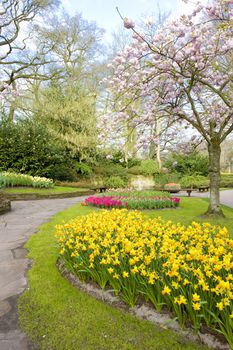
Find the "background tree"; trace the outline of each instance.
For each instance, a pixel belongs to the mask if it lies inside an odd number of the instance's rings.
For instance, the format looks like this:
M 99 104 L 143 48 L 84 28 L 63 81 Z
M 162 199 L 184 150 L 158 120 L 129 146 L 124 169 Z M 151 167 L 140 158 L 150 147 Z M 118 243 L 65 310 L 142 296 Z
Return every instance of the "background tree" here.
M 101 40 L 103 31 L 96 26 L 95 23 L 90 23 L 82 18 L 80 14 L 72 16 L 64 13 L 57 17 L 48 18 L 46 27 L 37 27 L 37 37 L 42 46 L 49 49 L 49 58 L 52 62 L 46 67 L 50 74 L 56 73 L 49 83 L 34 81 L 29 86 L 30 92 L 28 100 L 37 119 L 42 120 L 50 132 L 52 137 L 57 140 L 67 148 L 74 158 L 80 162 L 84 161 L 92 161 L 96 151 L 97 138 L 96 127 L 96 107 L 99 91 L 99 82 L 102 71 L 102 64 L 99 60 L 101 53 Z
M 34 18 L 43 12 L 43 10 L 55 2 L 51 0 L 5 0 L 1 2 L 0 15 L 0 48 L 1 46 L 0 64 L 2 68 L 0 76 L 0 92 L 3 92 L 8 86 L 13 84 L 16 80 L 25 77 L 25 69 L 31 66 L 36 66 L 41 65 L 40 58 L 37 54 L 31 55 L 28 50 L 28 44 L 30 41 L 30 34 L 26 25 L 31 23 Z M 14 85 L 12 89 L 16 89 Z

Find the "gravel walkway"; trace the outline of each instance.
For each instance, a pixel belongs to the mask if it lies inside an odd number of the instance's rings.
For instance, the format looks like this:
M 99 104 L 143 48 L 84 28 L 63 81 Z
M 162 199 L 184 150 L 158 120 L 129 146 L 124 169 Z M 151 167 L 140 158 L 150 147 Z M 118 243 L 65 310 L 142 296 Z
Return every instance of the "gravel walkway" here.
M 12 211 L 0 216 L 0 350 L 23 350 L 36 349 L 33 345 L 28 342 L 26 336 L 19 330 L 17 312 L 17 300 L 20 294 L 24 291 L 27 286 L 26 272 L 29 267 L 30 263 L 29 259 L 24 258 L 27 252 L 23 247 L 24 244 L 33 233 L 37 232 L 39 226 L 44 223 L 49 221 L 53 215 L 78 202 L 82 201 L 84 197 L 78 197 L 74 198 L 37 200 L 31 201 L 22 201 L 12 202 Z

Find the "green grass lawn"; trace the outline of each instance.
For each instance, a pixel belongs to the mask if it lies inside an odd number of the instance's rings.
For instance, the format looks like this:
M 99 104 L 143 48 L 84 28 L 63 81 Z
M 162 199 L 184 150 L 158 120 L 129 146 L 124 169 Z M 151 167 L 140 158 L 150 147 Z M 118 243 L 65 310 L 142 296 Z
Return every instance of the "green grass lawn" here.
M 210 223 L 214 225 L 219 225 L 227 227 L 232 238 L 233 236 L 233 209 L 226 206 L 222 206 L 223 211 L 226 217 L 221 219 L 213 218 L 205 218 L 207 217 L 202 218 L 202 215 L 207 211 L 208 205 L 208 199 L 204 198 L 195 198 L 181 197 L 180 208 L 176 209 L 167 209 L 155 211 L 148 211 L 145 213 L 151 217 L 161 216 L 165 220 L 171 220 L 175 222 L 180 222 L 186 225 L 190 224 L 193 221 L 204 222 L 208 221 Z
M 29 287 L 20 298 L 18 303 L 20 323 L 32 341 L 39 345 L 40 349 L 67 350 L 147 350 L 203 350 L 208 348 L 201 345 L 189 342 L 174 332 L 157 327 L 147 321 L 139 320 L 123 311 L 117 309 L 98 301 L 73 287 L 67 280 L 62 277 L 55 266 L 58 255 L 57 243 L 54 237 L 55 225 L 63 221 L 67 221 L 79 215 L 87 214 L 94 209 L 77 204 L 53 217 L 52 221 L 42 226 L 37 234 L 32 236 L 26 245 L 29 252 L 29 256 L 33 261 L 32 269 L 28 272 L 29 282 Z M 206 199 L 190 198 L 181 198 L 181 209 L 173 210 L 161 210 L 144 213 L 150 216 L 160 216 L 167 220 L 179 221 L 188 224 L 194 220 L 203 221 L 199 217 L 207 208 L 208 203 Z M 212 222 L 227 226 L 233 234 L 231 225 L 233 217 L 233 210 L 224 206 L 224 213 L 228 218 Z
M 86 190 L 83 188 L 65 187 L 59 186 L 55 186 L 52 188 L 26 188 L 28 187 L 22 188 L 10 188 L 4 189 L 4 192 L 9 193 L 22 194 L 26 193 L 25 194 L 29 193 L 32 194 L 34 193 L 40 195 L 46 195 L 64 193 L 79 192 L 83 192 Z

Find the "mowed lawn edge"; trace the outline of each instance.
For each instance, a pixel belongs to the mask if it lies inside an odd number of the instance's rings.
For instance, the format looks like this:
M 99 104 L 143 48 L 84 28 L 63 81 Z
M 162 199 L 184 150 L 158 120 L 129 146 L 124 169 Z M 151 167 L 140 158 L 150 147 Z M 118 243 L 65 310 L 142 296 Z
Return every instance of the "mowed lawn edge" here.
M 201 345 L 189 342 L 174 332 L 156 327 L 149 322 L 140 320 L 122 311 L 98 301 L 73 287 L 68 281 L 61 276 L 56 267 L 56 262 L 58 255 L 58 247 L 54 236 L 56 224 L 69 220 L 79 215 L 86 215 L 94 209 L 77 204 L 54 216 L 50 222 L 41 226 L 39 232 L 31 237 L 26 246 L 29 251 L 28 257 L 33 260 L 33 264 L 28 273 L 28 288 L 20 298 L 18 304 L 20 324 L 23 330 L 27 333 L 29 338 L 42 349 L 67 350 L 79 349 L 88 350 L 120 349 L 127 350 L 161 350 L 176 349 L 199 350 L 208 348 Z M 160 216 L 167 220 L 179 221 L 185 224 L 194 220 L 199 221 L 198 216 L 204 212 L 208 204 L 206 200 L 193 198 L 181 198 L 181 209 L 175 210 L 161 210 L 145 213 L 151 216 Z M 218 223 L 228 227 L 233 220 L 233 210 L 225 206 L 224 211 L 228 218 Z
M 55 186 L 52 188 L 26 188 L 28 187 L 21 188 L 23 187 L 17 188 L 18 187 L 10 188 L 3 188 L 2 190 L 3 192 L 11 194 L 11 193 L 20 194 L 34 193 L 39 195 L 54 194 L 64 193 L 83 192 L 89 189 L 87 189 L 71 187 L 59 186 Z

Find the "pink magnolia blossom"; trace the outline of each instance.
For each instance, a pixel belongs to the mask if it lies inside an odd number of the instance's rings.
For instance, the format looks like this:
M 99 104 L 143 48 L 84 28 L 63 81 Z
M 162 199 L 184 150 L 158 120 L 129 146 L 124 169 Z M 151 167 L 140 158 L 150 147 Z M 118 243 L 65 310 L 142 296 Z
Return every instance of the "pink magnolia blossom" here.
M 124 27 L 128 29 L 131 29 L 135 27 L 135 23 L 130 19 L 126 18 L 124 20 Z

